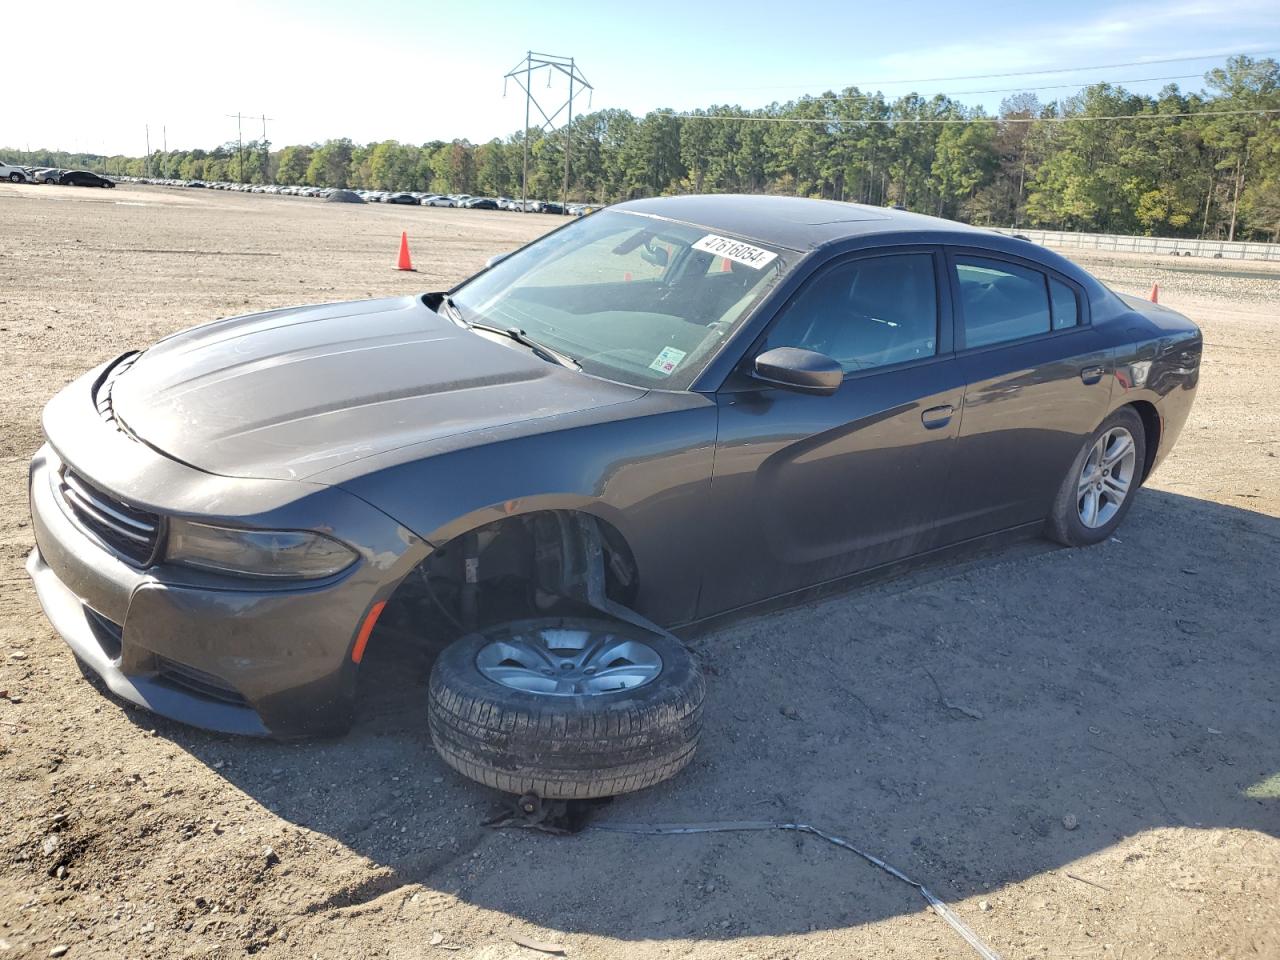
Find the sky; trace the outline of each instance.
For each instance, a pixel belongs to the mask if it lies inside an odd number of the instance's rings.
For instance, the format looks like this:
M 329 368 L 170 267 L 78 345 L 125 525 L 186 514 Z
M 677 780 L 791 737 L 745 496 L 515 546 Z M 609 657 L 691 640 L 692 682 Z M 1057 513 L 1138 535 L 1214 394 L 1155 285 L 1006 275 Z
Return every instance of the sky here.
M 265 114 L 268 137 L 278 146 L 347 136 L 359 142 L 467 138 L 477 143 L 521 129 L 524 94 L 502 78 L 529 50 L 574 57 L 594 90 L 576 100 L 575 112 L 616 106 L 639 114 L 662 106 L 680 111 L 722 103 L 753 107 L 852 85 L 896 95 L 946 93 L 993 111 L 1012 91 L 1036 88 L 1043 101 L 1069 95 L 1086 83 L 1108 81 L 1151 94 L 1168 82 L 1199 90 L 1203 72 L 1235 53 L 1280 56 L 1280 0 L 1197 0 L 964 3 L 942 0 L 889 3 L 738 0 L 734 3 L 463 0 L 306 0 L 226 0 L 215 5 L 182 3 L 154 7 L 155 14 L 83 0 L 58 0 L 59 16 L 9 26 L 0 36 L 0 146 L 142 155 L 149 124 L 151 149 L 209 147 L 237 138 L 236 112 L 244 113 L 245 139 L 261 134 Z M 533 91 L 553 108 L 565 99 L 565 84 L 547 89 L 544 78 Z

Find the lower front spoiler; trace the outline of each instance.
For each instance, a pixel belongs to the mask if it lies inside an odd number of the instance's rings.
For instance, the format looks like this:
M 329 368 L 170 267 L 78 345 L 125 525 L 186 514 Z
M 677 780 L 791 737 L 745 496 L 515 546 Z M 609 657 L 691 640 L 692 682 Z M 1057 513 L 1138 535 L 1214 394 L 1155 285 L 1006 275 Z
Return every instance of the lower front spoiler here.
M 257 712 L 251 708 L 196 697 L 144 676 L 128 676 L 120 669 L 120 660 L 106 648 L 100 634 L 101 627 L 91 621 L 87 609 L 80 599 L 65 586 L 41 556 L 37 547 L 28 557 L 26 569 L 35 586 L 39 600 L 50 623 L 70 647 L 80 662 L 91 670 L 119 697 L 173 720 L 202 727 L 216 732 L 257 736 L 271 735 Z

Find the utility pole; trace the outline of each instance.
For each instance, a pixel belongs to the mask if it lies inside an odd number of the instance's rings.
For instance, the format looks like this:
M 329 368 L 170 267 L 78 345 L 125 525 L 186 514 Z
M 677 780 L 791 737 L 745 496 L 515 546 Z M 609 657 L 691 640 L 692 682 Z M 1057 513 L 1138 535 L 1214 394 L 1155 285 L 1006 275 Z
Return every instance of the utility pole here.
M 146 143 L 146 162 L 145 164 L 146 176 L 149 180 L 151 176 L 151 155 L 149 143 L 149 124 L 145 125 Z
M 269 174 L 269 147 L 267 139 L 267 126 L 266 128 L 267 119 L 264 112 L 261 117 L 262 123 L 263 176 L 264 182 L 268 180 Z
M 570 59 L 568 108 L 566 124 L 564 128 L 565 156 L 564 174 L 562 192 L 562 213 L 568 215 L 567 193 L 569 186 L 570 170 L 571 134 L 574 92 L 573 88 L 576 70 L 574 58 Z
M 531 109 L 535 107 L 542 118 L 539 127 L 540 132 L 554 130 L 557 117 L 567 112 L 568 120 L 564 126 L 565 148 L 565 162 L 562 197 L 567 207 L 567 195 L 570 165 L 570 138 L 574 99 L 584 90 L 588 92 L 589 102 L 593 88 L 577 66 L 574 58 L 543 54 L 528 51 L 525 58 L 504 76 L 504 97 L 508 80 L 513 80 L 526 94 L 526 114 L 523 140 L 522 207 L 527 206 L 528 194 L 529 136 L 531 120 Z M 548 87 L 556 71 L 567 76 L 569 85 L 568 98 L 550 114 L 532 93 L 532 73 L 544 69 L 548 71 Z
M 162 140 L 164 156 L 162 175 L 166 177 L 168 176 L 168 165 L 169 159 L 167 149 L 167 125 L 162 125 Z

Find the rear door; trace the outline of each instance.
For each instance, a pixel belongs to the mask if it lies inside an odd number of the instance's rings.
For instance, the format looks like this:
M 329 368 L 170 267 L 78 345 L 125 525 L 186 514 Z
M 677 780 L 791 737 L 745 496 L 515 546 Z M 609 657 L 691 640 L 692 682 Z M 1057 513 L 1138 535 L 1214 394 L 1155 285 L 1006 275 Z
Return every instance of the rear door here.
M 1059 486 L 1084 439 L 1104 419 L 1110 403 L 1111 363 L 1109 353 L 1089 323 L 1087 296 L 1073 281 L 1033 262 L 986 251 L 950 250 L 948 275 L 955 301 L 958 360 L 967 385 L 945 510 L 939 519 L 942 540 L 948 543 L 1045 518 Z
M 838 577 L 930 548 L 952 452 L 964 382 L 951 348 L 950 310 L 941 251 L 916 247 L 889 254 L 853 255 L 818 270 L 792 297 L 717 396 L 719 426 L 710 506 L 717 518 L 713 557 L 705 570 L 699 614 L 705 616 Z M 763 384 L 746 374 L 758 353 L 779 346 L 804 347 L 837 359 L 846 370 L 842 387 L 832 396 L 807 395 Z

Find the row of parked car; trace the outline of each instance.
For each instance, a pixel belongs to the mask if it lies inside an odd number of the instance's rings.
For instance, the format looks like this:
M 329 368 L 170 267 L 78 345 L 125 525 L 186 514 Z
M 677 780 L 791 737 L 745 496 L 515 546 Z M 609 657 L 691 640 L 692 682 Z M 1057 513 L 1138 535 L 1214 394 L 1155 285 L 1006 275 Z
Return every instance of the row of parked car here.
M 14 183 L 53 183 L 65 185 L 103 187 L 115 187 L 115 181 L 88 171 L 57 168 L 37 167 L 0 162 L 0 179 Z
M 368 190 L 343 190 L 296 185 L 269 185 L 163 178 L 121 177 L 124 181 L 146 184 L 264 194 L 283 195 L 328 199 L 339 193 L 344 195 L 340 199 L 351 200 L 351 195 L 366 203 L 382 203 L 475 209 L 497 209 L 524 212 L 563 214 L 567 208 L 559 202 L 455 194 L 445 194 Z M 604 205 L 589 203 L 572 203 L 567 206 L 568 214 L 580 216 L 594 211 Z

